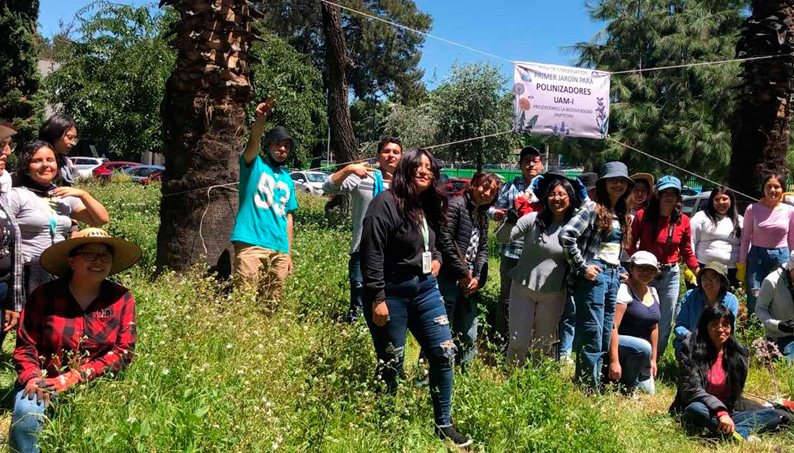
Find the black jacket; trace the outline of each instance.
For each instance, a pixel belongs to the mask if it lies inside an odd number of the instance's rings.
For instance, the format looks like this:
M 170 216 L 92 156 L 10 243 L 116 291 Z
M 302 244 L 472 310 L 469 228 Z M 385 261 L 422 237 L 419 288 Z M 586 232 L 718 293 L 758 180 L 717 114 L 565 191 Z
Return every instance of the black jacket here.
M 424 243 L 419 225 L 413 225 L 401 217 L 391 191 L 387 190 L 375 197 L 370 204 L 364 218 L 360 251 L 361 265 L 364 287 L 363 296 L 365 303 L 384 300 L 386 282 L 392 280 L 404 280 L 411 277 L 424 275 L 422 271 L 422 260 L 421 256 L 424 251 Z M 433 224 L 429 224 L 429 246 L 435 260 L 443 262 L 441 254 L 436 248 L 436 237 Z
M 475 206 L 467 193 L 449 200 L 447 222 L 442 229 L 439 247 L 443 258 L 442 275 L 452 281 L 457 281 L 468 276 L 468 268 L 466 264 L 465 257 L 474 229 L 479 230 L 480 235 L 478 253 L 475 260 L 472 273 L 479 283 L 479 287 L 484 287 L 487 279 L 488 255 L 489 254 L 487 237 L 488 229 L 488 221 L 484 211 L 479 222 L 474 218 Z
M 678 354 L 680 369 L 678 384 L 678 390 L 674 401 L 670 409 L 670 413 L 681 413 L 691 402 L 700 402 L 707 406 L 711 415 L 715 416 L 717 412 L 722 410 L 732 412 L 741 395 L 741 390 L 736 394 L 730 394 L 724 402 L 706 391 L 707 379 L 706 373 L 711 364 L 703 364 L 695 363 L 691 350 L 691 343 L 695 341 L 694 335 L 690 335 L 688 339 L 683 342 Z M 739 360 L 730 361 L 727 357 L 723 357 L 723 364 L 728 364 L 730 368 L 725 371 L 729 379 L 739 383 L 737 389 L 743 389 L 747 377 L 749 364 L 748 353 L 744 347 L 739 345 Z

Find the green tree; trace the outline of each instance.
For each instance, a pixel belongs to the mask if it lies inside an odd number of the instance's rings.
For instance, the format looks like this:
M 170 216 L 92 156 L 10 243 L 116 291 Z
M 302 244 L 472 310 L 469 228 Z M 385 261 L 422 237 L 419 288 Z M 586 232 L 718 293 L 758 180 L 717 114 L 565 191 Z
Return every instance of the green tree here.
M 342 22 L 349 62 L 347 74 L 351 90 L 357 99 L 375 99 L 383 95 L 401 103 L 416 104 L 424 98 L 424 87 L 421 81 L 423 72 L 418 66 L 421 55 L 420 49 L 424 42 L 424 37 L 416 33 L 394 28 L 387 24 L 343 11 Z M 281 0 L 265 0 L 262 10 L 266 14 L 265 23 L 268 28 L 284 38 L 300 52 L 311 56 L 313 63 L 327 78 L 327 69 L 324 34 L 319 32 L 323 27 L 320 0 L 296 0 L 288 2 Z M 345 6 L 423 31 L 428 31 L 433 23 L 430 16 L 418 10 L 414 2 L 409 0 L 351 0 L 343 2 Z
M 434 104 L 429 101 L 417 106 L 407 106 L 400 104 L 389 104 L 390 112 L 382 122 L 384 136 L 392 136 L 400 138 L 405 149 L 430 146 L 435 144 L 439 134 L 438 117 Z
M 168 46 L 163 34 L 175 19 L 174 15 L 143 7 L 98 2 L 78 11 L 75 21 L 77 35 L 68 41 L 62 40 L 55 58 L 62 66 L 45 79 L 45 84 L 51 94 L 51 102 L 62 106 L 63 111 L 74 117 L 80 128 L 81 136 L 106 145 L 112 154 L 128 160 L 139 160 L 142 152 L 161 152 L 163 145 L 159 107 L 162 100 L 166 81 L 175 62 L 175 53 Z
M 295 140 L 295 146 L 290 157 L 290 166 L 300 166 L 312 157 L 312 150 L 317 143 L 326 141 L 328 123 L 325 104 L 326 100 L 320 72 L 312 65 L 308 56 L 300 53 L 278 37 L 269 36 L 262 42 L 253 43 L 252 54 L 260 61 L 252 66 L 255 93 L 254 99 L 264 100 L 268 95 L 278 100 L 267 120 L 269 126 L 284 125 L 290 130 Z M 253 116 L 253 110 L 249 113 Z
M 734 90 L 740 65 L 734 64 L 692 67 L 678 69 L 613 75 L 611 85 L 612 96 L 610 126 L 611 137 L 698 173 L 717 178 L 726 178 L 731 149 L 730 124 L 735 102 Z M 608 22 L 607 27 L 591 42 L 574 45 L 579 65 L 613 72 L 733 58 L 738 35 L 748 3 L 744 0 L 603 0 L 589 7 L 589 14 L 595 20 Z M 673 169 L 609 142 L 565 146 L 574 161 L 594 152 L 603 152 L 600 161 L 609 158 L 621 158 L 639 169 L 656 172 L 675 173 Z
M 513 113 L 512 98 L 505 89 L 507 79 L 502 76 L 498 68 L 485 64 L 471 64 L 460 66 L 456 64 L 452 67 L 450 77 L 431 93 L 430 98 L 437 116 L 438 132 L 436 140 L 444 143 L 508 131 L 511 129 Z M 438 150 L 438 155 L 447 160 L 474 162 L 479 170 L 485 162 L 501 161 L 507 158 L 516 139 L 509 135 L 501 135 L 495 137 L 448 146 Z
M 4 39 L 0 49 L 0 118 L 11 122 L 20 129 L 19 141 L 27 141 L 35 137 L 38 127 L 43 120 L 44 98 L 39 92 L 40 78 L 37 71 L 36 24 L 39 7 L 39 0 L 2 0 L 0 4 L 0 36 Z

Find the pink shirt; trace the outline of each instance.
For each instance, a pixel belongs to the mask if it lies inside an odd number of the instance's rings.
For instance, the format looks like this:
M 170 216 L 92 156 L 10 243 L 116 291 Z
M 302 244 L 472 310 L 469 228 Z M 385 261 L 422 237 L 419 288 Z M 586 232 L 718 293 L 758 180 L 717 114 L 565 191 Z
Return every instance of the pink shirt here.
M 751 245 L 766 248 L 779 248 L 788 246 L 789 250 L 794 251 L 794 208 L 784 203 L 780 203 L 774 210 L 755 202 L 746 209 L 741 234 L 741 246 L 739 254 L 739 263 L 746 263 L 749 249 Z
M 727 383 L 727 377 L 724 369 L 723 368 L 723 351 L 720 350 L 716 359 L 711 366 L 707 375 L 707 386 L 706 391 L 724 403 L 727 399 L 729 393 L 729 389 Z M 719 411 L 717 415 L 718 417 L 728 412 L 723 411 Z

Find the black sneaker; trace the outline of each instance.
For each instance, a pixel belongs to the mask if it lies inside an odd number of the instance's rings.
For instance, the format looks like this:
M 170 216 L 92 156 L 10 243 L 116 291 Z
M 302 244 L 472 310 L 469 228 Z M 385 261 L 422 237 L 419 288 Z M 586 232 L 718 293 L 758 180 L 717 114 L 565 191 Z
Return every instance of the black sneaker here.
M 463 435 L 456 431 L 452 425 L 444 427 L 435 426 L 435 432 L 438 437 L 443 440 L 448 440 L 452 442 L 455 446 L 460 447 L 467 447 L 473 444 L 473 440 Z

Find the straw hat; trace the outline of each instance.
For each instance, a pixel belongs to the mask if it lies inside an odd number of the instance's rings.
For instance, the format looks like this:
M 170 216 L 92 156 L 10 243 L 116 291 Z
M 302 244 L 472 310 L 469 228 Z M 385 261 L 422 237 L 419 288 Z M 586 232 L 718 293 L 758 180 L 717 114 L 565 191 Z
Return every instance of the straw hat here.
M 46 249 L 40 257 L 40 263 L 45 270 L 54 275 L 61 276 L 67 273 L 70 269 L 68 258 L 71 252 L 82 245 L 96 243 L 110 245 L 113 249 L 113 259 L 109 275 L 115 274 L 132 266 L 140 259 L 142 253 L 140 247 L 126 240 L 111 237 L 107 232 L 98 228 L 88 228 L 76 232 L 72 238 L 55 244 Z
M 646 182 L 649 190 L 653 189 L 655 185 L 655 179 L 653 175 L 648 173 L 637 173 L 630 176 L 630 178 L 634 181 L 642 180 Z
M 0 140 L 4 140 L 18 133 L 18 129 L 9 123 L 4 122 L 0 120 Z

